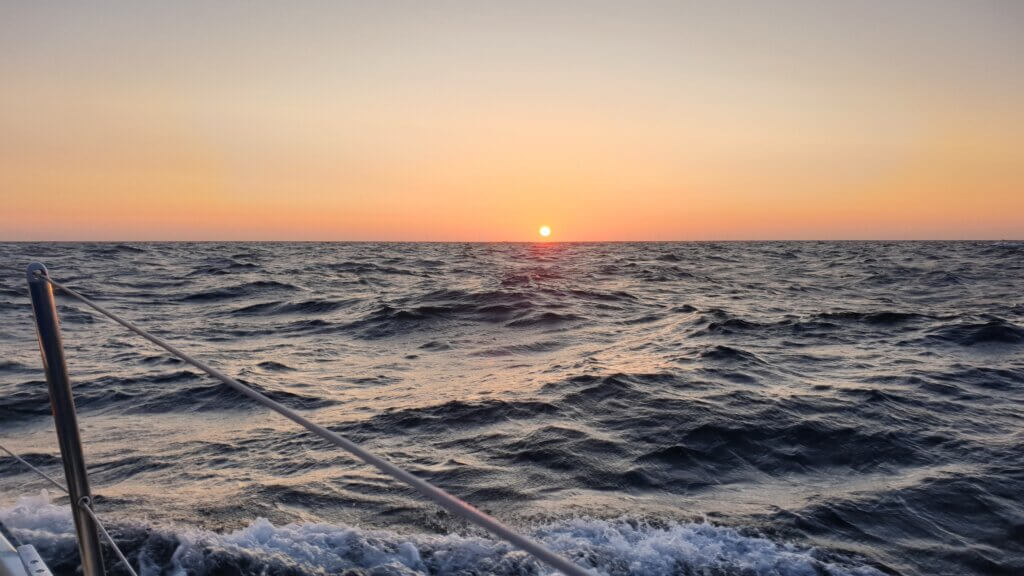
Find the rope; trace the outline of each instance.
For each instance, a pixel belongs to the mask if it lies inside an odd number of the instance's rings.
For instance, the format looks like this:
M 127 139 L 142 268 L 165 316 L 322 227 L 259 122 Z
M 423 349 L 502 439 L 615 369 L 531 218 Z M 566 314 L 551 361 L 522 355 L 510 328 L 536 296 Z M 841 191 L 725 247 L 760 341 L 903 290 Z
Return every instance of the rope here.
M 120 562 L 122 562 L 132 576 L 138 576 L 133 568 L 103 524 L 91 507 L 91 502 L 88 497 L 84 497 L 76 504 L 81 508 L 92 518 L 100 532 L 107 540 L 112 547 Z M 69 493 L 65 486 L 50 476 L 40 470 L 1 444 L 0 446 L 2 450 L 59 489 L 65 493 Z
M 538 542 L 519 534 L 499 521 L 458 498 L 390 462 L 368 451 L 346 438 L 305 418 L 291 409 L 273 400 L 145 330 L 44 274 L 37 272 L 37 276 L 122 326 L 215 378 L 258 403 L 293 421 L 313 433 L 390 476 L 410 486 L 454 515 L 462 518 L 513 544 L 568 576 L 592 576 L 592 573 L 550 550 Z

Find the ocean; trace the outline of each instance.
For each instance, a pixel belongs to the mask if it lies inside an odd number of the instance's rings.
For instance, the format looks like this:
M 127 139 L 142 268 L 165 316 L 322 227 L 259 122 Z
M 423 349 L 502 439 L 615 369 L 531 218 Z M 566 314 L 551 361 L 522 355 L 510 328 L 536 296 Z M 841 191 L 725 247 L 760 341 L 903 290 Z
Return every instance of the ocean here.
M 542 541 L 573 560 L 606 575 L 849 575 L 1024 574 L 1024 242 L 729 242 L 721 243 L 466 244 L 450 243 L 0 243 L 0 441 L 52 475 L 62 471 L 22 269 L 33 259 L 46 263 L 52 276 L 293 408 Z M 528 556 L 441 511 L 412 492 L 67 298 L 58 297 L 59 310 L 97 510 L 141 574 L 542 575 L 551 571 Z M 0 458 L 0 520 L 18 540 L 35 545 L 57 574 L 74 574 L 77 554 L 66 500 L 7 456 Z M 107 550 L 111 573 L 124 574 Z

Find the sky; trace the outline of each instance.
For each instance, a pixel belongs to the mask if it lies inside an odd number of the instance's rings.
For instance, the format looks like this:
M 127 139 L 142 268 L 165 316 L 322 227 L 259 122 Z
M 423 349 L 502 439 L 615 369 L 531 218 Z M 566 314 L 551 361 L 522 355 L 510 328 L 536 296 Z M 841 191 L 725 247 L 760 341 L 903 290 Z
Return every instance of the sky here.
M 531 241 L 549 224 L 553 240 L 898 239 L 1024 239 L 1024 2 L 980 0 L 590 1 L 168 2 L 0 1 L 0 240 L 338 240 Z

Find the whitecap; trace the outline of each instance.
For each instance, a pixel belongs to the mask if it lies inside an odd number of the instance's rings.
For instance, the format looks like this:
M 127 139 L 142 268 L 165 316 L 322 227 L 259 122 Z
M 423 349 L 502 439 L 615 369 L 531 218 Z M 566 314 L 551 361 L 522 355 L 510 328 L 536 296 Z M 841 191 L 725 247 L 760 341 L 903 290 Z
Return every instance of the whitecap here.
M 159 527 L 119 524 L 119 534 L 140 534 L 130 540 L 137 543 L 137 560 L 142 576 L 201 574 L 218 572 L 226 563 L 244 566 L 246 572 L 328 574 L 350 570 L 372 576 L 441 575 L 470 574 L 529 575 L 548 574 L 552 571 L 504 542 L 478 536 L 410 534 L 324 523 L 298 523 L 276 526 L 261 517 L 238 531 L 217 533 L 192 527 Z M 666 576 L 682 574 L 764 576 L 882 576 L 877 569 L 852 561 L 837 563 L 833 554 L 826 561 L 814 549 L 743 534 L 734 529 L 705 523 L 647 523 L 628 520 L 605 520 L 577 518 L 534 527 L 532 535 L 583 566 L 594 568 L 597 574 L 611 576 Z M 47 492 L 19 499 L 14 505 L 0 510 L 0 519 L 20 540 L 37 545 L 42 553 L 73 547 L 73 529 L 68 507 L 51 504 Z M 158 552 L 174 549 L 169 558 Z

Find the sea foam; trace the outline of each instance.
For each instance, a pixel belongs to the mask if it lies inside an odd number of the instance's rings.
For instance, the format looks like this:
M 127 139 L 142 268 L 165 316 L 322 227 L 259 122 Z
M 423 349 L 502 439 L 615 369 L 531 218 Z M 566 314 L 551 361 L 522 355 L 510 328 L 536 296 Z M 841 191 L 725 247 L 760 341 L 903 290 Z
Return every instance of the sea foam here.
M 273 574 L 365 574 L 374 576 L 484 574 L 531 575 L 548 574 L 552 571 L 506 543 L 476 536 L 416 534 L 364 529 L 327 523 L 295 523 L 277 527 L 261 517 L 242 529 L 222 534 L 187 526 L 155 527 L 120 522 L 115 531 L 126 545 L 122 547 L 143 576 L 201 574 L 215 574 L 230 566 L 232 573 Z M 629 520 L 602 520 L 578 518 L 532 528 L 532 535 L 555 550 L 602 575 L 668 576 L 682 574 L 765 576 L 874 576 L 883 574 L 870 566 L 823 557 L 816 550 L 742 534 L 735 529 L 703 523 L 661 523 L 655 525 Z M 36 545 L 44 556 L 67 556 L 75 545 L 69 507 L 51 503 L 46 491 L 38 495 L 19 498 L 14 505 L 0 509 L 0 519 L 20 541 Z

